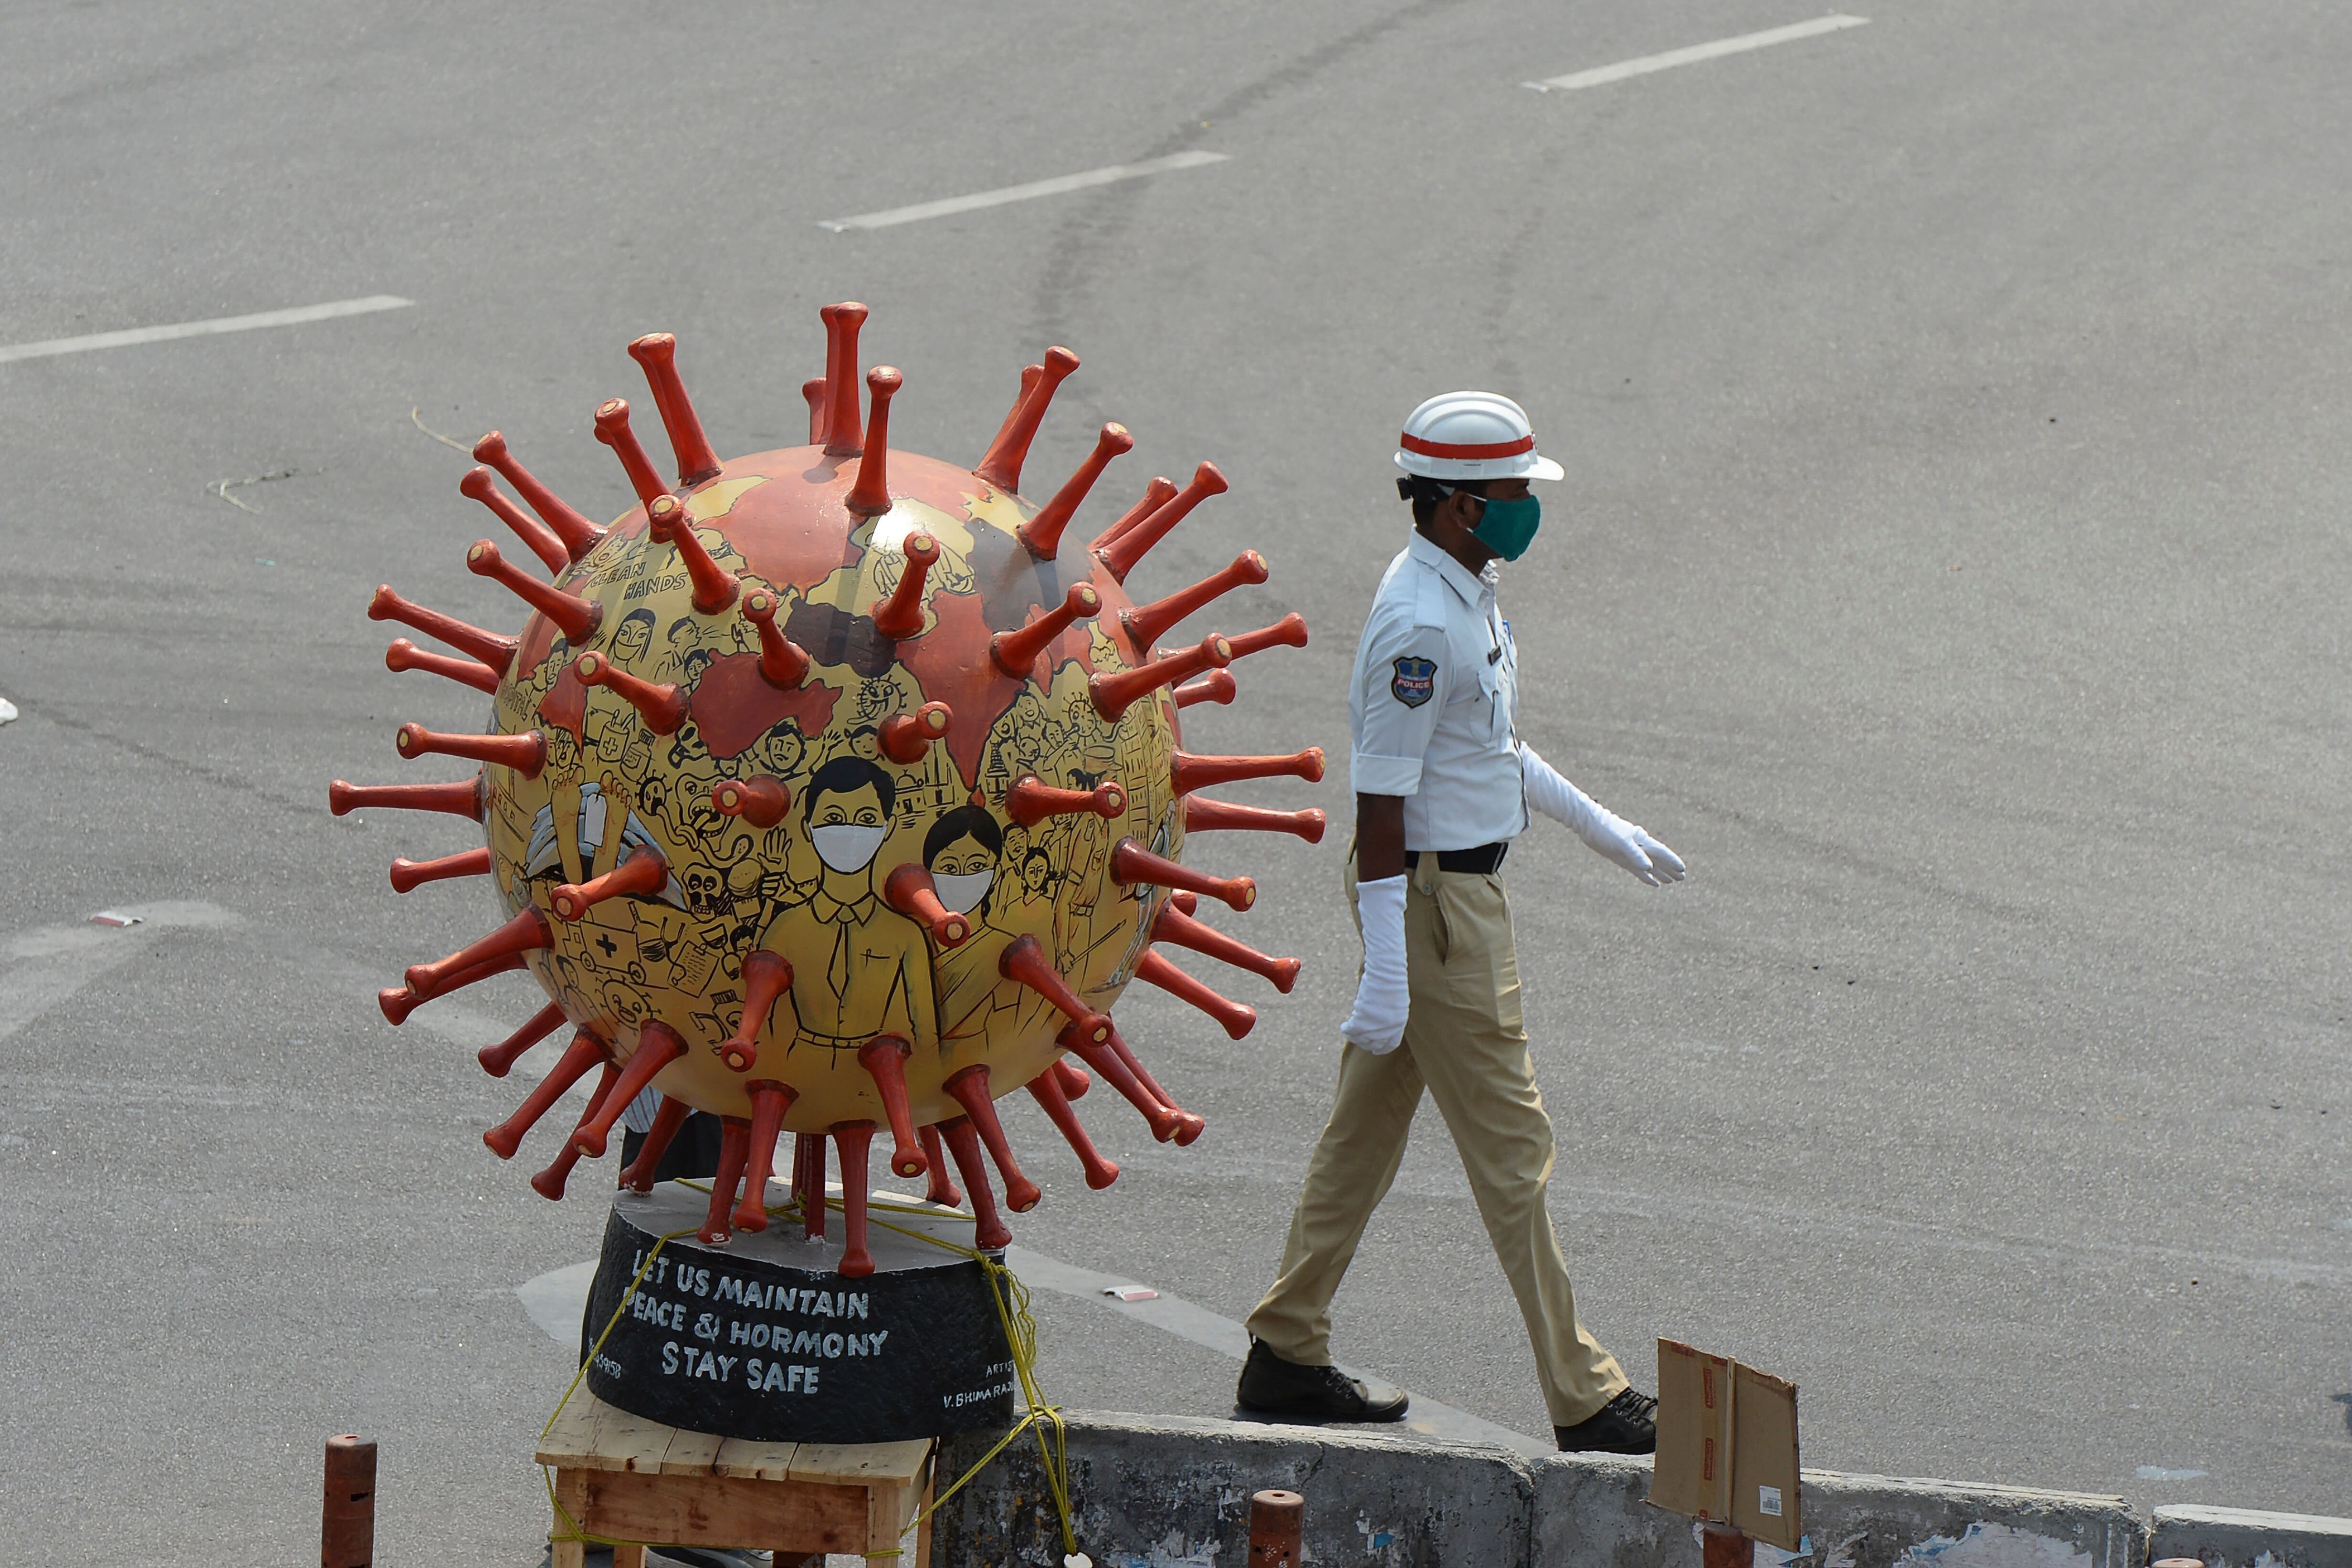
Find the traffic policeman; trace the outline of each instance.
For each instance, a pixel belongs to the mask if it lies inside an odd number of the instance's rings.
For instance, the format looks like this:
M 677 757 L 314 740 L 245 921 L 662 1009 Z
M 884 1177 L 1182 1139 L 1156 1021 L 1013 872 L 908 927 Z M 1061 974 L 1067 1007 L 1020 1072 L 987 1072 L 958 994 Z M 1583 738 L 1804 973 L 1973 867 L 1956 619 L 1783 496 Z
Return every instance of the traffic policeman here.
M 1348 883 L 1365 951 L 1359 988 L 1347 1021 L 1334 1108 L 1311 1160 L 1275 1282 L 1246 1323 L 1253 1342 L 1239 1384 L 1238 1404 L 1259 1413 L 1358 1421 L 1401 1420 L 1408 1401 L 1401 1390 L 1347 1375 L 1331 1364 L 1329 1306 L 1372 1212 L 1393 1182 L 1423 1090 L 1434 1099 L 1456 1145 L 1486 1228 L 1524 1318 L 1559 1448 L 1645 1454 L 1655 1449 L 1654 1400 L 1633 1389 L 1617 1362 L 1580 1324 L 1547 1205 L 1555 1140 L 1532 1071 L 1501 864 L 1533 810 L 1563 822 L 1587 844 L 1650 886 L 1682 879 L 1685 865 L 1664 843 L 1591 800 L 1517 736 L 1517 668 L 1510 628 L 1496 608 L 1496 560 L 1517 560 L 1535 537 L 1540 510 L 1528 481 L 1560 479 L 1560 465 L 1538 455 L 1525 411 L 1502 395 L 1463 391 L 1429 399 L 1412 413 L 1395 455 L 1415 529 L 1388 569 L 1364 626 L 1349 695 L 1357 830 Z

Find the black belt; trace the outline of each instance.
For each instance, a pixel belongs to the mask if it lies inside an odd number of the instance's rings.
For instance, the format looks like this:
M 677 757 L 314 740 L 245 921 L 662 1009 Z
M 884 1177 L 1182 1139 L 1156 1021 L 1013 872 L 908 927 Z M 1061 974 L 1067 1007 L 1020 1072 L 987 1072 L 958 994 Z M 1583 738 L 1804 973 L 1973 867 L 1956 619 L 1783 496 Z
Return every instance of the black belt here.
M 1449 873 L 1475 874 L 1493 874 L 1498 872 L 1510 845 L 1506 840 L 1467 849 L 1435 852 L 1439 868 Z

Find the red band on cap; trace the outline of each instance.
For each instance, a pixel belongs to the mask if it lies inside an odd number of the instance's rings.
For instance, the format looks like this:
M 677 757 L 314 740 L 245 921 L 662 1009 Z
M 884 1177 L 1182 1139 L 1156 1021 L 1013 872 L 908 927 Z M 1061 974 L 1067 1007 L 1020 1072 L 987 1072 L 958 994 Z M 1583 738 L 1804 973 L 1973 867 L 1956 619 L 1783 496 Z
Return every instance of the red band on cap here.
M 1532 434 L 1509 443 L 1470 444 L 1434 443 L 1404 433 L 1399 439 L 1403 449 L 1422 455 L 1444 459 L 1476 460 L 1506 457 L 1530 452 L 1536 447 Z

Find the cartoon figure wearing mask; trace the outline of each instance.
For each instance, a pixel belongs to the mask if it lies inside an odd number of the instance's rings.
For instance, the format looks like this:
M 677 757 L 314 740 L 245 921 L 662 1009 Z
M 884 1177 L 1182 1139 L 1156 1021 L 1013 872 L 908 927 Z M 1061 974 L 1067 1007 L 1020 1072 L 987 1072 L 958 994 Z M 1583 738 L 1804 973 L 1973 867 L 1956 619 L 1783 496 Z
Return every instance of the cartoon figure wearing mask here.
M 974 802 L 943 813 L 927 831 L 922 854 L 942 904 L 950 911 L 972 917 L 971 934 L 961 946 L 940 950 L 936 956 L 942 1049 L 951 1058 L 961 1042 L 982 1043 L 997 1012 L 1018 1012 L 1025 991 L 1001 977 L 998 966 L 1003 951 L 1020 933 L 997 922 L 991 906 L 1000 903 L 994 885 L 1004 846 L 1003 829 L 985 808 Z
M 787 993 L 797 1026 L 792 1051 L 804 1047 L 854 1052 L 879 1035 L 896 1035 L 921 1046 L 938 1042 L 934 985 L 926 933 L 919 925 L 885 905 L 875 889 L 874 861 L 886 836 L 898 791 L 889 775 L 871 759 L 845 755 L 823 765 L 810 779 L 803 804 L 803 824 L 823 869 L 810 896 L 778 912 L 761 945 L 773 953 L 792 956 L 793 979 Z

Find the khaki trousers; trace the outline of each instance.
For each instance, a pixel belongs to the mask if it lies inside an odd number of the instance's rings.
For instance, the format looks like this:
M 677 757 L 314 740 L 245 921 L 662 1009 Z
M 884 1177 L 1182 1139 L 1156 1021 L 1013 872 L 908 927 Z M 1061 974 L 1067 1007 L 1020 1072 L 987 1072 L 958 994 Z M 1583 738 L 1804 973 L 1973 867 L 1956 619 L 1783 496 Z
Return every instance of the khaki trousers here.
M 1404 913 L 1411 1008 L 1402 1044 L 1384 1056 L 1344 1045 L 1333 1112 L 1316 1148 L 1291 1224 L 1277 1280 L 1247 1321 L 1247 1331 L 1284 1359 L 1305 1364 L 1329 1364 L 1330 1305 L 1372 1212 L 1392 1185 L 1424 1087 L 1435 1101 L 1455 1144 L 1482 1218 L 1527 1325 L 1546 1405 L 1555 1426 L 1573 1425 L 1591 1416 L 1629 1385 L 1623 1372 L 1578 1321 L 1567 1269 L 1546 1206 L 1555 1141 L 1531 1069 L 1506 891 L 1498 876 L 1441 872 L 1433 854 L 1421 854 L 1412 869 Z M 1351 907 L 1356 900 L 1351 853 L 1347 885 Z

